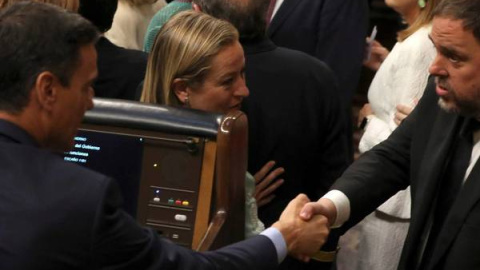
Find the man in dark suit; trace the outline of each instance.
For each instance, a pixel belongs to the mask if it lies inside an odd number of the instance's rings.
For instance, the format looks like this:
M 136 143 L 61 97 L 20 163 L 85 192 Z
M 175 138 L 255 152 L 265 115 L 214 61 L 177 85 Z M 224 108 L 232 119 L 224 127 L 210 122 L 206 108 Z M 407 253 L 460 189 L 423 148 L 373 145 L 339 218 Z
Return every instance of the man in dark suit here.
M 412 113 L 387 140 L 363 155 L 332 187 L 332 191 L 316 203 L 308 204 L 301 213 L 306 219 L 313 213 L 322 213 L 327 215 L 331 223 L 339 225 L 346 221 L 340 230 L 346 230 L 399 190 L 411 185 L 412 197 L 412 213 L 411 224 L 402 254 L 398 269 L 480 269 L 480 169 L 478 158 L 480 154 L 480 135 L 478 127 L 480 118 L 480 22 L 478 18 L 480 11 L 480 2 L 468 0 L 451 0 L 440 3 L 435 10 L 432 29 L 430 36 L 437 51 L 437 55 L 429 70 L 432 75 L 424 95 L 416 108 Z
M 368 2 L 364 0 L 275 0 L 277 5 L 277 9 L 272 18 L 268 28 L 267 34 L 276 45 L 305 52 L 323 61 L 333 70 L 339 81 L 339 89 L 342 99 L 349 108 L 359 80 L 364 54 L 366 33 L 368 25 Z
M 144 80 L 148 57 L 147 53 L 137 50 L 126 49 L 115 45 L 102 35 L 97 42 L 96 46 L 98 58 L 97 62 L 98 70 L 98 77 L 93 86 L 97 97 L 112 98 L 130 100 L 135 100 L 136 91 L 140 83 Z M 80 0 L 79 14 L 86 18 L 96 26 L 101 33 L 108 31 L 112 26 L 114 15 L 117 9 L 118 0 Z
M 338 94 L 345 109 L 345 120 L 347 124 L 347 135 L 349 156 L 352 162 L 354 153 L 353 140 L 353 126 L 351 112 L 352 100 L 357 88 L 364 57 L 366 32 L 368 25 L 368 4 L 366 0 L 269 0 L 276 3 L 274 13 L 266 33 L 276 45 L 304 52 L 323 61 L 332 69 L 338 80 Z
M 214 252 L 198 253 L 179 247 L 160 237 L 152 230 L 143 228 L 119 208 L 121 201 L 118 189 L 112 179 L 74 164 L 64 162 L 60 154 L 74 145 L 73 139 L 82 120 L 84 112 L 92 107 L 93 83 L 97 75 L 95 42 L 98 37 L 95 27 L 78 15 L 66 12 L 53 6 L 32 2 L 22 2 L 0 12 L 0 113 L 0 251 L 0 269 L 235 269 L 274 269 L 287 253 L 305 260 L 320 247 L 328 232 L 325 216 L 309 223 L 298 219 L 298 212 L 308 200 L 305 196 L 299 196 L 288 206 L 279 221 L 260 235 Z
M 323 62 L 301 52 L 275 46 L 265 35 L 265 17 L 269 1 L 265 0 L 234 1 L 230 0 L 196 0 L 195 2 L 203 12 L 230 22 L 239 30 L 241 43 L 245 52 L 246 64 L 245 70 L 246 82 L 251 94 L 243 101 L 242 110 L 248 115 L 249 125 L 249 172 L 256 172 L 269 160 L 275 160 L 277 165 L 285 168 L 283 185 L 275 191 L 275 199 L 259 208 L 260 219 L 268 225 L 272 224 L 279 216 L 289 201 L 300 193 L 306 193 L 310 199 L 318 199 L 328 190 L 333 181 L 343 172 L 349 161 L 348 157 L 345 120 L 333 73 Z M 284 269 L 304 269 L 305 265 L 293 261 Z

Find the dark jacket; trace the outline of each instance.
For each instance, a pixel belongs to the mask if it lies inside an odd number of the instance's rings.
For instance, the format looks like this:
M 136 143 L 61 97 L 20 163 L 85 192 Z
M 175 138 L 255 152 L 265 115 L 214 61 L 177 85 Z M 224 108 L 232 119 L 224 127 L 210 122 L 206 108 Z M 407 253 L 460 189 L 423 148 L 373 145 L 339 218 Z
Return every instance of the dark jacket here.
M 412 113 L 392 134 L 388 139 L 360 157 L 332 187 L 344 192 L 350 200 L 351 210 L 351 219 L 344 225 L 344 230 L 353 225 L 398 191 L 411 185 L 412 203 L 411 223 L 400 261 L 399 269 L 418 269 L 418 261 L 427 233 L 430 229 L 429 223 L 435 204 L 438 189 L 449 157 L 449 152 L 465 118 L 453 113 L 447 113 L 438 106 L 438 97 L 435 92 L 435 82 L 430 80 L 424 95 Z M 477 162 L 453 204 L 437 239 L 437 245 L 427 253 L 432 255 L 424 258 L 429 262 L 420 269 L 480 269 L 480 263 L 480 197 L 480 166 Z
M 0 217 L 0 269 L 46 269 L 213 269 L 275 269 L 278 263 L 275 249 L 271 241 L 264 236 L 258 236 L 214 252 L 200 254 L 178 246 L 160 237 L 152 230 L 140 227 L 133 219 L 120 209 L 121 199 L 114 181 L 105 176 L 74 164 L 65 162 L 60 156 L 41 149 L 25 131 L 8 122 L 0 120 Z
M 144 79 L 147 65 L 148 54 L 141 51 L 127 49 L 116 46 L 104 37 L 101 37 L 96 46 L 98 57 L 97 63 L 98 69 L 98 77 L 93 86 L 96 97 L 111 98 L 130 100 L 135 100 L 135 96 L 137 88 Z

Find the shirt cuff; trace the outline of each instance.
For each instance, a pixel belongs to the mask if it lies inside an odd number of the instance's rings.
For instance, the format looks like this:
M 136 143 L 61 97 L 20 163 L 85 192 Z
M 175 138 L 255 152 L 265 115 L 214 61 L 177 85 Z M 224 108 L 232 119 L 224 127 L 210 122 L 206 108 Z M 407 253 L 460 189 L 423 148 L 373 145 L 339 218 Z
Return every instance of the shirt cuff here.
M 287 255 L 287 246 L 283 236 L 278 229 L 271 227 L 261 232 L 263 233 L 259 233 L 269 238 L 272 242 L 277 252 L 278 263 L 280 264 L 283 261 Z
M 338 190 L 332 190 L 325 194 L 322 198 L 328 199 L 332 201 L 336 208 L 337 213 L 336 218 L 332 226 L 332 228 L 337 228 L 344 224 L 349 218 L 350 214 L 350 202 L 347 196 L 342 192 Z

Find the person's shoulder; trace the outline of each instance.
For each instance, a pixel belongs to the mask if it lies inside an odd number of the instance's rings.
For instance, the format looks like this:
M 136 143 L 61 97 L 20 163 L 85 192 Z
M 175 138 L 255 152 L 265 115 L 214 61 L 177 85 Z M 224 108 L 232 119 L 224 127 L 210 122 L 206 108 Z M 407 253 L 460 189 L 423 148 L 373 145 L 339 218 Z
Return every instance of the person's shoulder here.
M 308 54 L 301 51 L 296 50 L 283 47 L 277 47 L 274 52 L 280 57 L 287 61 L 291 64 L 297 65 L 301 70 L 309 70 L 313 69 L 316 71 L 324 71 L 330 73 L 331 70 L 326 63 Z
M 325 101 L 330 100 L 327 96 L 337 95 L 335 90 L 337 85 L 336 76 L 329 66 L 324 62 L 310 55 L 300 51 L 281 47 L 277 47 L 276 50 L 277 55 L 281 55 L 282 63 L 284 63 L 288 70 L 284 71 L 289 73 L 288 79 L 294 79 L 297 83 L 298 91 L 302 90 L 310 93 L 314 93 L 325 98 Z
M 435 48 L 429 37 L 431 27 L 427 25 L 419 29 L 402 42 L 398 42 L 394 48 L 391 53 L 395 54 L 398 63 L 404 63 L 403 66 L 416 66 L 421 65 L 422 70 L 425 65 L 429 65 L 435 56 L 436 52 Z
M 157 12 L 153 17 L 152 20 L 153 22 L 157 20 L 164 20 L 165 17 L 169 18 L 175 14 L 179 12 L 192 9 L 192 7 L 191 3 L 181 2 L 177 1 L 173 1 L 165 6 L 159 10 Z
M 433 45 L 429 38 L 429 34 L 431 30 L 431 26 L 429 25 L 425 25 L 417 30 L 402 42 L 399 43 L 403 45 L 410 48 L 423 48 L 423 47 L 427 48 L 434 49 Z
M 104 37 L 101 37 L 96 46 L 99 60 L 99 65 L 107 64 L 110 65 L 114 62 L 119 62 L 116 64 L 132 66 L 139 65 L 145 69 L 148 58 L 148 54 L 142 51 L 138 50 L 128 49 L 117 46 Z

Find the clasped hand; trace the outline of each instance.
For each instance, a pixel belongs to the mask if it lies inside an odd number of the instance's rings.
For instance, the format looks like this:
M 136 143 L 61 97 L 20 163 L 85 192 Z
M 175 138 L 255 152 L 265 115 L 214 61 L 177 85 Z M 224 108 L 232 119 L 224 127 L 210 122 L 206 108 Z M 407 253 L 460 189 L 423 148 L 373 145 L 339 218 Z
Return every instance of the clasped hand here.
M 306 195 L 300 194 L 295 199 L 290 202 L 281 215 L 279 221 L 272 225 L 279 230 L 283 235 L 287 245 L 289 255 L 290 255 L 302 261 L 307 262 L 314 253 L 319 250 L 321 246 L 325 243 L 330 230 L 329 227 L 328 220 L 325 216 L 317 215 L 312 216 L 307 220 L 301 218 L 300 213 L 305 205 L 310 202 Z

